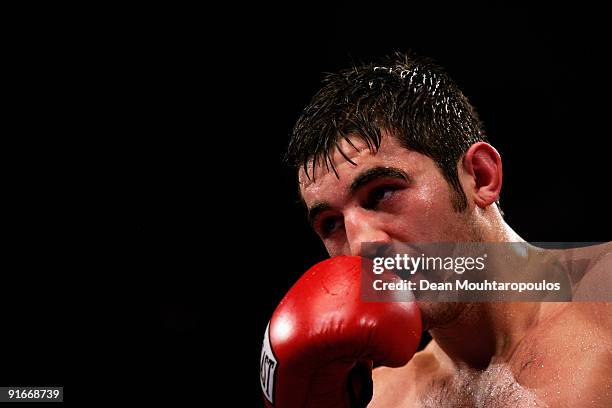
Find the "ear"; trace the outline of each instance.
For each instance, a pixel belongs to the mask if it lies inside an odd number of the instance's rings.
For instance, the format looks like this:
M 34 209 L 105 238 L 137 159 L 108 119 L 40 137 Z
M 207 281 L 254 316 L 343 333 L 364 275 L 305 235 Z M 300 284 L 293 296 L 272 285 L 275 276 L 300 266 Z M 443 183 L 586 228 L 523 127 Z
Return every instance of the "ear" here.
M 500 194 L 502 183 L 502 167 L 501 158 L 497 150 L 487 143 L 483 142 L 477 142 L 471 146 L 465 154 L 463 160 L 463 166 L 468 176 L 472 178 L 472 182 L 473 192 L 466 191 L 468 198 L 472 194 L 475 204 L 482 208 L 490 205 L 496 201 Z

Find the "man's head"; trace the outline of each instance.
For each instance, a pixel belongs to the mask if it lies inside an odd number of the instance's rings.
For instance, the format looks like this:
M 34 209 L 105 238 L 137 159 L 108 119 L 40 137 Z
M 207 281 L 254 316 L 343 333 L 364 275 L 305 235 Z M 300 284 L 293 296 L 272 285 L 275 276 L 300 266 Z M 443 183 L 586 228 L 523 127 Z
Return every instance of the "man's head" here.
M 494 220 L 488 207 L 498 199 L 501 186 L 501 161 L 496 151 L 486 143 L 477 114 L 466 98 L 444 71 L 427 59 L 402 55 L 397 55 L 378 64 L 358 67 L 328 75 L 322 88 L 305 109 L 294 129 L 287 157 L 297 167 L 301 193 L 314 228 L 321 237 L 331 256 L 343 254 L 359 254 L 361 242 L 421 242 L 482 240 L 486 230 Z
M 496 150 L 486 142 L 478 116 L 466 98 L 448 76 L 428 59 L 398 55 L 378 64 L 359 67 L 328 75 L 322 88 L 305 109 L 294 129 L 287 157 L 297 169 L 301 196 L 308 210 L 310 222 L 321 238 L 330 256 L 346 254 L 362 255 L 361 243 L 374 242 L 389 244 L 482 241 L 510 241 L 518 237 L 503 221 L 501 212 L 495 204 L 499 197 L 502 181 L 501 159 Z M 426 327 L 444 325 L 457 317 L 464 309 L 464 303 L 419 302 Z

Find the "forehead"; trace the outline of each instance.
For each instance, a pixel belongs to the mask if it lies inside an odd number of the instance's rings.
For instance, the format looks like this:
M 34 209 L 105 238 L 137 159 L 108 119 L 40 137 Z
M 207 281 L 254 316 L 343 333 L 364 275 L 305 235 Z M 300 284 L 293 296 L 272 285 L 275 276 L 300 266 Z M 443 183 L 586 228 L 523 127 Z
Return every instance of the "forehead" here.
M 338 174 L 335 174 L 330 165 L 326 165 L 323 159 L 317 161 L 313 172 L 314 161 L 310 160 L 306 167 L 307 174 L 301 167 L 298 176 L 300 190 L 304 199 L 312 193 L 318 193 L 332 189 L 339 188 L 342 184 L 350 183 L 356 175 L 369 168 L 375 166 L 394 167 L 403 169 L 422 166 L 427 157 L 402 146 L 396 138 L 383 131 L 381 135 L 381 141 L 380 148 L 375 152 L 370 151 L 366 142 L 357 135 L 349 135 L 350 143 L 342 138 L 338 143 L 338 148 L 334 149 L 330 158 Z

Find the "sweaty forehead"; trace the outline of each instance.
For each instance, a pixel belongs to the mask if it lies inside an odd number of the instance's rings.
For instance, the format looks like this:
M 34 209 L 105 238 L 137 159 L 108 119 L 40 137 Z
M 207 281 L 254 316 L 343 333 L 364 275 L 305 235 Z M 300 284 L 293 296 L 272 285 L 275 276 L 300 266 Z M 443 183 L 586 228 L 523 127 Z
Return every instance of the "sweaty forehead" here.
M 373 152 L 369 148 L 366 142 L 358 135 L 349 135 L 349 141 L 342 139 L 338 141 L 338 147 L 331 152 L 330 158 L 340 178 L 347 173 L 357 169 L 363 171 L 364 165 L 373 164 L 381 166 L 389 166 L 400 167 L 408 162 L 414 162 L 418 154 L 412 150 L 404 148 L 397 139 L 384 130 L 381 133 L 381 141 L 379 149 Z M 319 158 L 316 163 L 313 174 L 314 159 L 309 160 L 306 167 L 307 175 L 303 167 L 299 169 L 298 179 L 301 190 L 313 187 L 313 184 L 320 184 L 320 180 L 331 177 L 336 180 L 336 175 L 329 163 L 326 164 L 323 158 Z

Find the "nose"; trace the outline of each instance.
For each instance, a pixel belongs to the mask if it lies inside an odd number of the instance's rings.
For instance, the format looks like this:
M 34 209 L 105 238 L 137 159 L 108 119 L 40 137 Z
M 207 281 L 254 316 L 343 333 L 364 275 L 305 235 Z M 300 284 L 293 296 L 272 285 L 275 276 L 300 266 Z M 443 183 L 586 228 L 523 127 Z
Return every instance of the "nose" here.
M 344 215 L 344 224 L 350 255 L 362 256 L 362 243 L 370 242 L 385 243 L 391 243 L 390 237 L 385 230 L 384 225 L 376 216 L 374 212 L 366 210 L 362 208 L 357 208 L 347 211 Z

